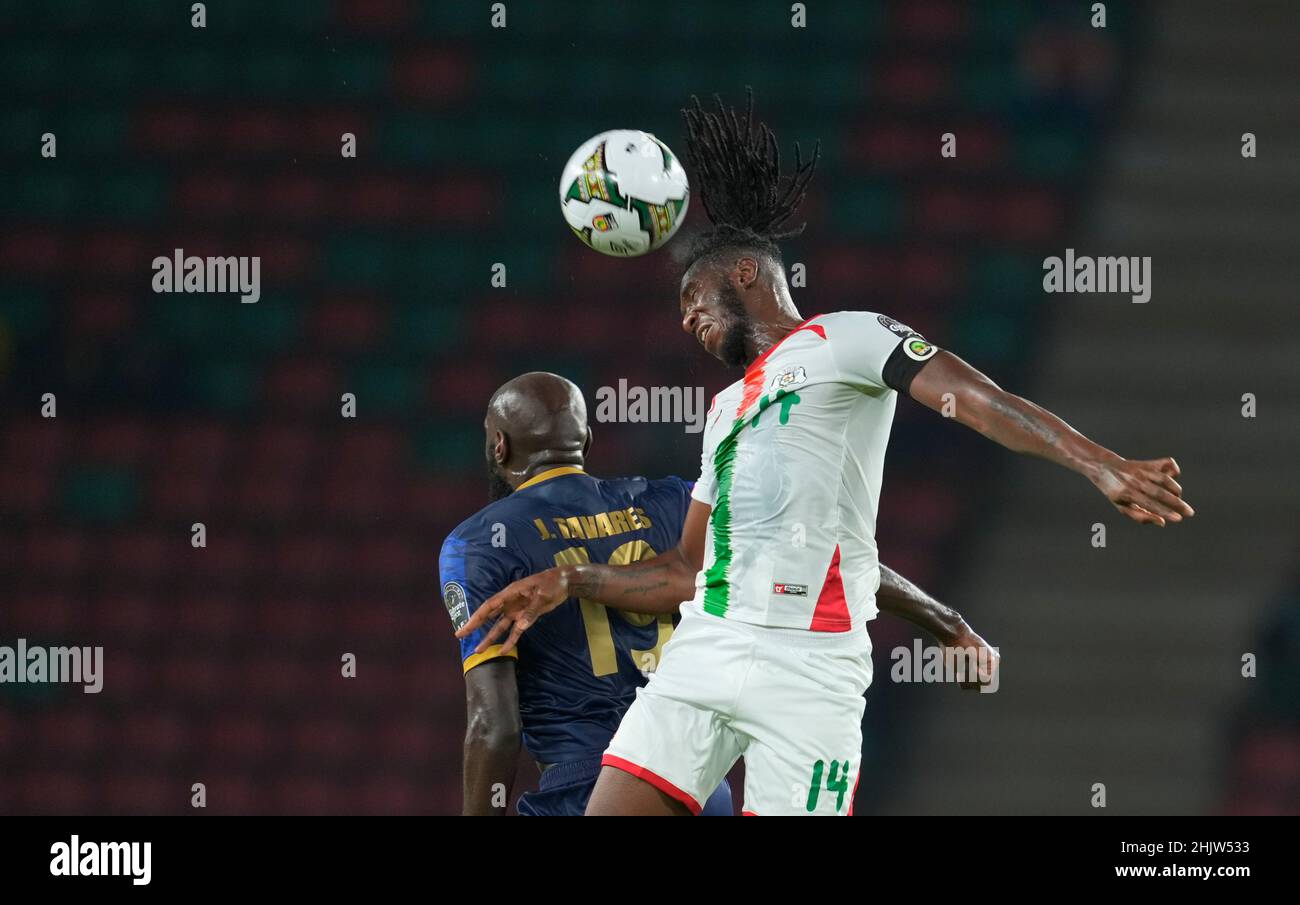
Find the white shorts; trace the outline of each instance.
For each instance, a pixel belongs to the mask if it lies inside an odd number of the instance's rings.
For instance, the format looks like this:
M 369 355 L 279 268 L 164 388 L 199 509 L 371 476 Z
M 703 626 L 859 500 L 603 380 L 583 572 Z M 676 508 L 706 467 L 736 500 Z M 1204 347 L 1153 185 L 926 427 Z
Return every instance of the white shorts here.
M 696 812 L 739 757 L 745 759 L 744 813 L 748 815 L 850 815 L 861 762 L 861 721 L 872 673 L 870 641 L 865 628 L 834 634 L 758 626 L 709 615 L 685 603 L 682 621 L 665 647 L 660 665 L 625 715 L 601 762 L 642 778 Z

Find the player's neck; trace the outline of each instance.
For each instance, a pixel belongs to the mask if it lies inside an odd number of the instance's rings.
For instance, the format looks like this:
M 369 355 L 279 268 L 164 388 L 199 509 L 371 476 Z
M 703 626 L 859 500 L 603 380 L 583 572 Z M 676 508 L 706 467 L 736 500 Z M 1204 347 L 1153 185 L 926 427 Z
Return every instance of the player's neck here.
M 539 476 L 556 469 L 566 468 L 583 470 L 584 462 L 580 459 L 574 460 L 570 457 L 556 457 L 532 462 L 522 469 L 517 471 L 511 471 L 509 476 L 512 485 L 515 489 Z
M 795 311 L 781 311 L 773 320 L 756 324 L 748 343 L 749 363 L 761 356 L 795 330 L 803 323 L 803 318 Z

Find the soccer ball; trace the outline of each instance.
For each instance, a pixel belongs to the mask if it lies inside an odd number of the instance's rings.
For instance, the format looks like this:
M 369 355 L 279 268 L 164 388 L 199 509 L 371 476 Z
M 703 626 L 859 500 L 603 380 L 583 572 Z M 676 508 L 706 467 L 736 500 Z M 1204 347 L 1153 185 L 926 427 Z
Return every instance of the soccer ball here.
M 674 235 L 685 217 L 689 198 L 688 180 L 680 162 L 667 146 L 653 135 L 637 130 L 612 130 L 596 135 L 578 148 L 566 164 L 560 182 L 560 200 L 564 217 L 575 234 L 592 249 L 611 256 L 639 256 L 663 245 Z

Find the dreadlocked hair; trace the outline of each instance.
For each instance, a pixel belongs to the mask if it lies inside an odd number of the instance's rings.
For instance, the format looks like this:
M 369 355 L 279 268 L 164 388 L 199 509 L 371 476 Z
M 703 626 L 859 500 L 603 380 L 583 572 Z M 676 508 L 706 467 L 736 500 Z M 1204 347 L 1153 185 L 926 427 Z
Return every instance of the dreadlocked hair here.
M 766 124 L 753 121 L 753 90 L 748 88 L 743 118 L 735 109 L 725 107 L 719 95 L 714 96 L 718 111 L 706 111 L 697 96 L 691 95 L 692 105 L 682 110 L 686 128 L 688 151 L 699 178 L 701 202 L 714 227 L 696 237 L 686 257 L 686 266 L 730 246 L 753 248 L 781 261 L 778 241 L 801 234 L 806 224 L 785 227 L 803 200 L 821 154 L 819 141 L 810 160 L 804 162 L 798 142 L 795 146 L 794 172 L 783 177 L 780 171 L 780 154 L 774 134 Z

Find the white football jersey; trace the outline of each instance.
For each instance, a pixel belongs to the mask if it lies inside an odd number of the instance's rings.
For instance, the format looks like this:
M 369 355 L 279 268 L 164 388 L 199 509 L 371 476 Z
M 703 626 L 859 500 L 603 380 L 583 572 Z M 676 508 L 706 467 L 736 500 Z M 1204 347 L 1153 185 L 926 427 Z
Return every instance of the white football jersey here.
M 885 316 L 866 312 L 840 312 L 813 317 L 753 361 L 744 377 L 715 396 L 705 426 L 701 476 L 691 496 L 712 506 L 703 567 L 697 578 L 693 606 L 717 616 L 765 626 L 836 632 L 858 628 L 876 615 L 875 595 L 880 581 L 875 530 L 884 461 L 897 395 L 938 350 L 909 328 Z

